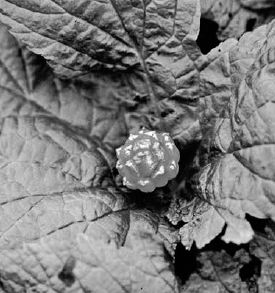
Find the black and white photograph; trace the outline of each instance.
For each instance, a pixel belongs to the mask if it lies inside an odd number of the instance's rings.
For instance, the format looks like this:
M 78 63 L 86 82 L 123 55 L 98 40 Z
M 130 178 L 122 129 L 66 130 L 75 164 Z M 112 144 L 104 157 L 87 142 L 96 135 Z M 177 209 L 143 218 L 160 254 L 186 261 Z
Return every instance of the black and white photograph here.
M 275 293 L 275 0 L 0 0 L 0 293 Z

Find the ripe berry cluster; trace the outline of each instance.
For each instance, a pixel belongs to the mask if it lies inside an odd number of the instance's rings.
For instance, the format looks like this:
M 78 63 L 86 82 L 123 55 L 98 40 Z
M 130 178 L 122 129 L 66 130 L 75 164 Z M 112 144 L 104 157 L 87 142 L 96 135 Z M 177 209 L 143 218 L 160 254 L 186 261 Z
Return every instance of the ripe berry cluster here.
M 168 181 L 176 176 L 179 170 L 178 163 L 180 156 L 180 154 L 172 139 L 168 133 L 158 133 L 155 131 L 151 131 L 143 129 L 134 134 L 131 134 L 125 144 L 116 150 L 118 159 L 116 167 L 123 178 L 123 184 L 132 189 L 138 189 L 144 192 L 152 192 L 157 187 L 161 187 L 166 185 Z

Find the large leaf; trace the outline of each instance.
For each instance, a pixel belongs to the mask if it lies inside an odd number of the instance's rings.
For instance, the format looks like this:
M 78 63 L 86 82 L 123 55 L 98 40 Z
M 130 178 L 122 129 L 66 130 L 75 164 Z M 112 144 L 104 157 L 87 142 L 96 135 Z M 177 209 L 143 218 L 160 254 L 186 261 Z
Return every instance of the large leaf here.
M 190 83 L 194 84 L 198 77 L 198 73 L 194 64 L 199 53 L 195 45 L 199 27 L 199 2 L 187 0 L 182 1 L 168 0 L 160 2 L 156 1 L 138 1 L 134 3 L 130 1 L 68 1 L 48 1 L 44 3 L 36 0 L 26 1 L 1 1 L 0 8 L 1 15 L 0 20 L 9 26 L 14 35 L 36 53 L 42 55 L 47 59 L 73 72 L 73 74 L 86 73 L 101 68 L 127 69 L 136 67 L 143 72 L 145 84 L 152 95 L 159 90 L 166 95 L 181 95 L 192 100 L 195 87 L 189 87 Z
M 96 240 L 83 234 L 78 235 L 76 244 L 64 241 L 41 241 L 36 243 L 28 244 L 14 250 L 4 251 L 0 251 L 0 276 L 1 286 L 6 293 L 33 292 L 93 292 L 99 293 L 104 292 L 122 293 L 127 292 L 164 292 L 162 293 L 178 292 L 176 280 L 170 267 L 170 263 L 166 258 L 166 252 L 159 238 L 143 230 L 134 233 L 130 232 L 125 246 L 118 250 L 113 243 L 107 244 L 99 240 Z
M 21 243 L 48 237 L 73 239 L 78 232 L 82 232 L 109 240 L 113 239 L 119 245 L 123 243 L 132 220 L 142 219 L 156 230 L 157 220 L 148 212 L 131 210 L 124 195 L 116 187 L 112 171 L 115 161 L 114 148 L 120 145 L 125 138 L 125 125 L 118 105 L 102 106 L 97 100 L 110 99 L 113 95 L 110 89 L 95 86 L 87 89 L 79 84 L 62 82 L 54 77 L 43 61 L 18 45 L 5 29 L 1 27 L 0 34 L 1 41 L 0 48 L 0 109 L 1 132 L 0 139 L 0 202 L 1 206 L 0 221 L 0 247 L 9 247 Z
M 172 255 L 177 237 L 167 225 L 160 218 L 160 214 L 154 214 L 140 205 L 138 208 L 118 186 L 113 169 L 116 158 L 113 150 L 125 140 L 126 129 L 123 112 L 116 100 L 117 93 L 111 85 L 91 84 L 87 87 L 82 83 L 67 82 L 57 79 L 41 58 L 36 56 L 17 43 L 4 27 L 0 27 L 0 190 L 0 280 L 0 291 L 11 292 L 20 292 L 31 290 L 46 292 L 86 292 L 97 286 L 98 290 L 115 292 L 138 291 L 143 286 L 149 292 L 163 288 L 167 292 L 177 292 L 177 284 L 166 255 L 167 248 Z M 109 270 L 109 266 L 115 268 L 115 272 Z
M 34 52 L 45 57 L 58 74 L 67 77 L 76 77 L 82 80 L 96 80 L 100 83 L 119 83 L 120 89 L 124 88 L 121 99 L 134 107 L 135 111 L 129 115 L 128 124 L 129 128 L 147 127 L 169 131 L 173 137 L 183 144 L 200 138 L 200 132 L 197 111 L 197 105 L 199 90 L 200 51 L 196 43 L 199 27 L 200 8 L 198 0 L 194 1 L 189 0 L 179 1 L 174 0 L 156 1 L 88 1 L 51 1 L 43 2 L 35 0 L 21 1 L 5 1 L 0 2 L 0 21 L 9 26 L 12 33 L 16 38 L 24 43 Z
M 200 152 L 200 158 L 198 174 L 192 185 L 196 190 L 195 195 L 199 197 L 190 201 L 179 197 L 174 200 L 167 215 L 173 224 L 178 224 L 181 220 L 185 223 L 179 230 L 182 242 L 186 247 L 190 249 L 194 241 L 199 248 L 203 247 L 218 235 L 224 231 L 223 240 L 227 242 L 233 242 L 237 244 L 248 242 L 253 236 L 253 231 L 249 223 L 245 218 L 246 214 L 261 218 L 275 218 L 274 192 L 275 188 L 274 181 L 274 165 L 270 159 L 274 157 L 274 114 L 273 83 L 274 73 L 273 44 L 275 23 L 261 27 L 253 32 L 243 36 L 239 42 L 230 39 L 208 54 L 206 66 L 201 75 L 201 87 L 202 91 L 201 104 L 201 122 L 204 132 L 203 141 Z
M 231 241 L 238 243 L 250 240 L 253 234 L 245 217 L 246 213 L 259 218 L 271 218 L 275 221 L 275 180 L 274 173 L 275 167 L 272 159 L 275 151 L 274 144 L 275 139 L 274 122 L 274 87 L 272 81 L 274 77 L 274 47 L 273 43 L 274 37 L 274 22 L 270 25 L 265 27 L 266 33 L 265 41 L 262 46 L 254 63 L 243 79 L 237 84 L 237 88 L 233 88 L 227 117 L 218 119 L 213 130 L 214 138 L 209 147 L 210 151 L 208 163 L 201 172 L 199 179 L 200 185 L 199 190 L 200 196 L 216 209 L 216 216 L 224 219 L 228 226 L 223 238 L 226 242 Z
M 206 60 L 200 74 L 200 121 L 205 133 L 208 129 L 212 127 L 215 119 L 222 115 L 229 101 L 233 91 L 243 78 L 253 63 L 260 49 L 267 38 L 266 35 L 266 28 L 262 26 L 250 33 L 244 34 L 238 42 L 236 39 L 229 39 L 222 43 L 206 55 Z

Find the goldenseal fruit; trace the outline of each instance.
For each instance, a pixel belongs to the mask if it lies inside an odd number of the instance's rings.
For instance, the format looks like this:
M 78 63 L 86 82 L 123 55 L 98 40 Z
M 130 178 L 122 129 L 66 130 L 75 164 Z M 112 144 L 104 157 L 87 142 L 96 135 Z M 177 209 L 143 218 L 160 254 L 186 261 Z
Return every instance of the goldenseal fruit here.
M 166 185 L 168 181 L 176 176 L 179 170 L 178 163 L 180 158 L 180 154 L 172 139 L 168 133 L 159 133 L 149 130 L 143 129 L 134 134 L 131 134 L 125 144 L 116 150 L 118 160 L 116 166 L 120 174 L 123 178 L 123 184 L 132 189 L 138 189 L 144 192 L 152 192 L 157 187 L 161 187 Z

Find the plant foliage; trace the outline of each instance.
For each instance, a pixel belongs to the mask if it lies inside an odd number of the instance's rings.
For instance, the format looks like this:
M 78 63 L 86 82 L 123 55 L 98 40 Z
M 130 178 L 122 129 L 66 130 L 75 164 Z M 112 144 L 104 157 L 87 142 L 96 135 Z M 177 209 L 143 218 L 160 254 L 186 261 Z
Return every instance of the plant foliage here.
M 223 1 L 189 0 L 67 0 L 0 0 L 0 283 L 0 292 L 118 292 L 258 292 L 272 293 L 275 289 L 274 262 L 275 180 L 275 22 L 271 20 L 273 12 L 265 14 L 264 9 L 273 9 L 273 1 L 233 1 L 240 9 Z M 168 185 L 147 193 L 126 188 L 116 168 L 117 159 L 115 150 L 123 145 L 131 132 L 142 128 L 169 133 L 180 151 L 179 173 Z M 216 21 L 219 27 L 219 39 L 224 41 L 205 55 L 197 44 L 200 29 L 201 6 L 203 17 Z M 193 267 L 186 278 L 179 279 L 178 266 L 189 266 L 178 255 L 180 244 L 189 256 L 196 250 Z M 243 12 L 249 18 L 253 14 L 258 22 L 248 27 L 235 19 L 242 19 Z M 232 16 L 225 26 L 224 16 L 228 11 Z M 223 249 L 217 250 L 210 245 L 217 243 Z M 266 223 L 261 228 L 254 223 Z

